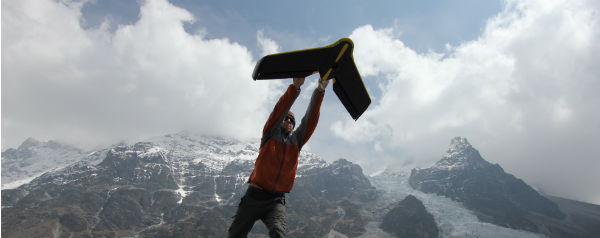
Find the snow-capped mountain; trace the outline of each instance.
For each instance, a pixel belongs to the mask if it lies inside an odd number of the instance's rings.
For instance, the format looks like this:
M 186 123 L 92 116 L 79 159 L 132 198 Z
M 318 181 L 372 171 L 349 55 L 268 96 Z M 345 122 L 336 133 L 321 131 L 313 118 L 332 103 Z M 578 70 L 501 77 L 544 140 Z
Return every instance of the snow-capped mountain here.
M 452 139 L 450 147 L 445 155 L 432 167 L 424 169 L 413 169 L 408 181 L 411 187 L 426 193 L 431 193 L 444 196 L 460 203 L 474 212 L 479 220 L 510 228 L 523 230 L 553 236 L 579 236 L 586 233 L 585 229 L 582 229 L 575 224 L 569 224 L 567 217 L 553 201 L 541 195 L 523 181 L 506 172 L 497 164 L 492 164 L 484 160 L 476 149 L 464 138 L 457 137 Z
M 533 212 L 560 219 L 565 216 L 554 203 L 539 194 L 523 181 L 506 172 L 497 164 L 492 164 L 484 160 L 476 149 L 475 150 L 465 138 L 459 137 L 452 139 L 450 147 L 445 155 L 433 166 L 429 168 L 412 170 L 409 182 L 411 186 L 424 192 L 442 195 L 463 203 L 468 207 L 482 213 L 480 218 L 514 227 L 537 232 L 535 225 L 519 218 L 523 216 L 522 211 Z M 496 214 L 493 209 L 488 208 L 493 205 L 502 210 L 502 214 Z M 491 218 L 487 218 L 483 214 L 491 215 Z M 505 219 L 500 221 L 495 219 Z
M 248 142 L 229 139 L 191 135 L 187 133 L 179 133 L 128 145 L 122 145 L 89 154 L 95 158 L 102 157 L 100 164 L 87 159 L 58 170 L 46 173 L 19 188 L 2 190 L 2 237 L 176 237 L 221 237 L 225 235 L 240 198 L 247 187 L 247 180 L 252 170 L 258 151 L 257 141 Z M 332 233 L 354 236 L 365 233 L 365 225 L 369 219 L 365 206 L 376 198 L 375 188 L 371 186 L 359 166 L 345 160 L 327 163 L 311 152 L 302 152 L 299 159 L 298 177 L 288 200 L 288 233 L 290 237 L 322 237 Z M 252 234 L 260 233 L 265 234 L 264 226 L 257 224 Z
M 2 169 L 2 189 L 12 188 L 17 187 L 48 171 L 62 168 L 86 158 L 86 156 L 83 151 L 74 147 L 66 145 L 56 141 L 41 142 L 32 138 L 28 138 L 16 149 L 8 149 L 2 153 L 1 157 Z
M 2 190 L 2 237 L 224 237 L 240 198 L 244 193 L 258 152 L 259 140 L 248 141 L 196 135 L 188 133 L 178 133 L 150 139 L 130 145 L 119 145 L 84 155 L 76 162 L 70 159 L 31 181 L 15 188 Z M 486 198 L 489 194 L 470 189 L 462 196 L 459 188 L 465 189 L 474 181 L 488 181 L 485 176 L 499 176 L 504 173 L 500 166 L 490 164 L 462 137 L 453 140 L 447 154 L 432 168 L 412 171 L 409 167 L 389 168 L 367 178 L 359 166 L 343 159 L 328 163 L 315 154 L 303 150 L 300 155 L 298 172 L 294 188 L 287 198 L 287 232 L 289 237 L 395 237 L 403 232 L 396 229 L 387 233 L 381 227 L 390 227 L 390 223 L 405 216 L 396 213 L 407 211 L 398 207 L 409 194 L 424 204 L 426 212 L 432 215 L 441 237 L 495 237 L 594 236 L 599 234 L 600 206 L 553 198 L 566 218 L 556 218 L 540 212 L 533 212 L 526 218 L 540 228 L 537 233 L 492 224 L 482 214 L 487 214 L 468 205 L 469 196 L 482 197 L 491 201 L 497 197 Z M 268 232 L 258 221 L 249 237 L 261 237 Z M 49 158 L 58 158 L 57 154 L 69 155 L 70 146 L 48 152 Z M 36 151 L 45 144 L 31 140 L 21 147 Z M 547 199 L 535 197 L 533 203 L 546 203 Z M 507 180 L 497 180 L 509 184 L 511 180 L 521 181 L 510 175 Z M 16 153 L 19 149 L 5 151 L 2 156 Z M 37 161 L 46 161 L 44 153 L 40 152 Z M 521 188 L 504 193 L 518 193 L 527 190 Z M 445 194 L 430 191 L 425 188 L 436 188 Z M 454 182 L 462 178 L 470 178 L 460 183 L 461 187 Z

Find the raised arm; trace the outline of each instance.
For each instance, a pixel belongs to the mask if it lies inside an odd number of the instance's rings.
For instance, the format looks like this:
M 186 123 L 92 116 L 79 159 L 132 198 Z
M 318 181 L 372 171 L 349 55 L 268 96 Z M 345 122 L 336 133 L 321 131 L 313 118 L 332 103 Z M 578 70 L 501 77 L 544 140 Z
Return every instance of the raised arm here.
M 320 109 L 324 96 L 325 90 L 329 82 L 328 79 L 324 81 L 320 81 L 318 87 L 314 91 L 312 95 L 310 103 L 304 116 L 301 121 L 299 126 L 295 132 L 294 131 L 295 135 L 298 139 L 300 149 L 309 139 L 312 135 L 317 126 L 320 113 Z

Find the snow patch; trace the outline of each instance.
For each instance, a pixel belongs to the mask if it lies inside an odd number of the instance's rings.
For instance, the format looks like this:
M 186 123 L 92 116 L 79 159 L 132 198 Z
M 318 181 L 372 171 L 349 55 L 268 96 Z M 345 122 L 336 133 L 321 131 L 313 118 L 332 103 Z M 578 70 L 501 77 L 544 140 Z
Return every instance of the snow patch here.
M 157 146 L 155 146 L 151 148 L 146 150 L 141 153 L 138 153 L 138 156 L 141 157 L 148 157 L 153 155 L 158 154 L 162 156 L 162 154 L 161 152 L 165 150 Z
M 214 179 L 214 196 L 215 200 L 219 203 L 221 203 L 222 199 L 220 197 L 217 192 L 217 180 L 216 182 L 217 176 L 216 176 L 212 179 Z
M 185 191 L 182 186 L 179 186 L 178 190 L 176 190 L 177 194 L 179 194 L 180 198 L 177 203 L 178 204 L 182 204 L 183 201 L 185 197 L 187 197 L 190 192 L 191 191 Z
M 384 231 L 380 228 L 379 227 L 381 223 L 379 222 L 368 222 L 366 226 L 365 227 L 366 232 L 363 234 L 355 238 L 396 238 L 396 237 Z

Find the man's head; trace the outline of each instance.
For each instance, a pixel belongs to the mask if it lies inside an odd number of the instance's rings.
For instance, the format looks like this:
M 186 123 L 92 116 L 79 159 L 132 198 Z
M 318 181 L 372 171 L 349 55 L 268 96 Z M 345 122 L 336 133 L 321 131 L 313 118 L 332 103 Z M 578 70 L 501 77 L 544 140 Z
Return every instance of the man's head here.
M 282 126 L 287 133 L 291 132 L 294 129 L 295 125 L 295 119 L 294 114 L 290 111 L 288 111 L 287 116 L 286 114 L 282 123 Z

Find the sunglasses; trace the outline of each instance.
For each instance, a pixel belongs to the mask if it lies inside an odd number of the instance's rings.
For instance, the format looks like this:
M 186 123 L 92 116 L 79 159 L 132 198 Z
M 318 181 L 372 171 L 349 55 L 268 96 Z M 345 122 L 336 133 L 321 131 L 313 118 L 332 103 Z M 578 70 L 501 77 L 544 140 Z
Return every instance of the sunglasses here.
M 288 120 L 293 124 L 295 125 L 295 119 L 293 117 L 287 116 L 286 116 L 284 120 L 284 121 Z

